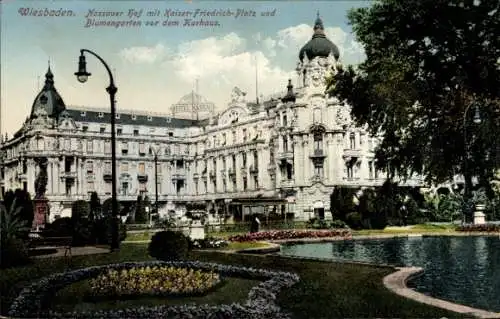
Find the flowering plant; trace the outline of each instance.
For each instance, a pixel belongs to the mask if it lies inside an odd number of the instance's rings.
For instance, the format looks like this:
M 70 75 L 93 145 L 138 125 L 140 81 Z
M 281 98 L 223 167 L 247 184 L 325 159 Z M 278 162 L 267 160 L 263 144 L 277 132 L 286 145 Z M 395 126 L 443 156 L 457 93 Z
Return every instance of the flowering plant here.
M 52 275 L 33 283 L 22 291 L 10 307 L 9 317 L 18 318 L 111 318 L 150 318 L 154 317 L 201 318 L 291 318 L 288 314 L 281 312 L 276 303 L 276 296 L 282 288 L 290 287 L 300 280 L 296 274 L 282 272 L 195 261 L 149 261 L 147 262 L 129 262 L 100 266 L 95 266 Z M 216 272 L 228 277 L 242 277 L 259 280 L 266 280 L 250 290 L 247 301 L 243 304 L 236 303 L 229 305 L 197 305 L 163 306 L 131 308 L 117 310 L 95 311 L 60 313 L 47 309 L 47 301 L 58 290 L 66 286 L 82 280 L 93 278 L 106 273 L 110 270 L 120 271 L 148 266 L 153 267 L 168 267 L 187 268 L 209 272 Z
M 227 240 L 212 237 L 208 237 L 210 238 L 192 240 L 190 243 L 190 247 L 194 249 L 214 249 L 227 247 L 229 244 Z
M 236 235 L 229 238 L 230 241 L 241 242 L 253 241 L 268 240 L 282 240 L 291 239 L 314 238 L 325 238 L 336 237 L 349 238 L 353 235 L 349 229 L 334 229 L 332 230 L 287 230 L 269 231 L 253 233 L 249 233 L 242 235 Z
M 145 294 L 156 295 L 186 295 L 201 294 L 214 287 L 221 282 L 220 276 L 216 273 L 184 268 L 166 267 L 150 267 L 149 266 L 120 270 L 110 269 L 105 273 L 90 281 L 93 296 L 99 296 L 103 295 L 108 296 L 139 295 Z

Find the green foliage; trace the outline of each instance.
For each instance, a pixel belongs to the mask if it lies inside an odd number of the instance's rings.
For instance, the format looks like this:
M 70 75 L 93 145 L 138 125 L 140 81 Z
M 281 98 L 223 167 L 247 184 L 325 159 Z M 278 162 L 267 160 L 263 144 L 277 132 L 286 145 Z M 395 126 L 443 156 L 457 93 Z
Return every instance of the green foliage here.
M 358 41 L 363 45 L 368 58 L 355 70 L 352 66 L 330 77 L 327 82 L 330 93 L 352 106 L 352 114 L 357 124 L 362 126 L 367 125 L 372 136 L 382 134 L 382 139 L 375 152 L 376 163 L 379 168 L 389 170 L 389 178 L 396 173 L 404 178 L 416 173 L 435 183 L 450 181 L 455 174 L 463 174 L 470 190 L 471 176 L 477 175 L 481 184 L 486 188 L 499 164 L 500 134 L 499 90 L 500 84 L 500 68 L 498 68 L 500 20 L 497 1 L 466 1 L 459 4 L 455 1 L 439 0 L 378 0 L 368 8 L 356 8 L 351 11 L 348 18 Z M 479 127 L 472 122 L 475 108 L 474 104 L 479 105 L 482 121 Z M 467 152 L 471 156 L 465 171 L 464 156 Z M 464 140 L 464 130 L 469 138 Z M 464 116 L 467 108 L 471 110 Z
M 101 210 L 101 204 L 100 199 L 98 196 L 97 192 L 92 192 L 91 195 L 89 204 L 90 214 L 89 219 L 93 220 L 99 218 L 101 218 L 102 211 Z
M 148 249 L 149 255 L 155 258 L 162 260 L 181 260 L 186 259 L 189 248 L 189 239 L 180 232 L 170 231 L 162 231 L 156 233 L 152 238 L 149 244 Z
M 1 243 L 0 268 L 5 268 L 21 266 L 28 264 L 30 260 L 28 253 L 28 248 L 24 240 L 17 238 L 12 238 L 6 239 L 2 238 Z
M 144 198 L 141 194 L 137 198 L 135 216 L 135 222 L 138 223 L 146 223 L 148 220 L 148 216 L 146 211 L 146 207 L 149 207 L 150 204 L 149 199 L 146 195 Z
M 352 212 L 346 215 L 346 223 L 351 229 L 358 230 L 363 228 L 361 214 L 358 212 Z
M 34 219 L 34 204 L 31 198 L 29 193 L 25 191 L 20 189 L 16 189 L 15 191 L 7 191 L 4 196 L 4 204 L 7 209 L 13 212 L 19 209 L 19 211 L 16 215 L 18 219 L 25 222 L 26 228 L 19 234 L 18 234 L 20 238 L 27 239 Z
M 42 236 L 49 237 L 66 237 L 73 236 L 73 222 L 71 218 L 69 217 L 64 217 L 55 220 L 51 223 L 46 225 L 42 232 Z
M 96 244 L 100 244 L 105 245 L 110 244 L 112 239 L 112 220 L 113 220 L 111 216 L 107 216 L 107 217 L 99 219 L 94 222 L 93 235 Z M 125 224 L 121 222 L 121 219 L 119 219 L 119 242 L 123 241 L 127 235 L 127 229 Z
M 73 234 L 73 245 L 78 246 L 83 246 L 90 242 L 92 238 L 92 222 L 93 221 L 89 220 L 90 210 L 89 203 L 83 200 L 78 200 L 72 203 L 72 217 L 71 215 Z
M 340 187 L 336 187 L 332 193 L 330 197 L 330 208 L 332 215 L 333 220 L 337 219 L 345 221 L 346 219 L 346 215 L 354 211 L 356 207 L 354 203 L 354 197 L 358 189 L 356 188 Z

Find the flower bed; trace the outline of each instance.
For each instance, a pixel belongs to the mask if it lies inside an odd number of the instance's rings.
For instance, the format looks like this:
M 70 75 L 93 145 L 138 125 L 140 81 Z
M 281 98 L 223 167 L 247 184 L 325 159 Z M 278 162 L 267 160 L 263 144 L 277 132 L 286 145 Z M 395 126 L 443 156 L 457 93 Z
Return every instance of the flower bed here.
M 314 231 L 302 230 L 290 230 L 268 231 L 252 233 L 248 233 L 243 235 L 236 235 L 229 238 L 230 241 L 241 242 L 251 241 L 270 240 L 300 239 L 307 238 L 318 238 L 337 237 L 348 238 L 352 237 L 351 231 L 348 229 L 334 229 L 332 230 L 318 230 Z
M 209 238 L 201 239 L 197 239 L 190 241 L 190 247 L 196 249 L 215 249 L 227 247 L 229 244 L 227 240 L 211 237 L 207 237 Z
M 500 225 L 492 224 L 484 224 L 480 225 L 465 225 L 457 227 L 456 231 L 465 232 L 500 232 Z
M 218 273 L 183 268 L 167 267 L 137 267 L 139 268 L 124 269 L 120 271 L 112 269 L 90 281 L 92 297 L 108 297 L 138 295 L 182 296 L 202 295 L 221 283 L 221 279 Z
M 219 264 L 198 262 L 174 262 L 150 261 L 148 262 L 132 262 L 90 267 L 64 273 L 54 274 L 32 284 L 23 290 L 13 303 L 9 311 L 9 317 L 20 318 L 44 317 L 51 318 L 141 318 L 164 317 L 229 318 L 289 318 L 288 314 L 282 313 L 276 303 L 276 295 L 282 288 L 289 287 L 298 282 L 299 278 L 296 274 Z M 111 270 L 121 271 L 125 269 L 130 269 L 147 266 L 152 267 L 170 267 L 187 268 L 209 272 L 215 272 L 228 277 L 237 277 L 251 279 L 266 280 L 250 290 L 246 304 L 235 303 L 230 305 L 198 305 L 164 306 L 132 308 L 106 311 L 80 312 L 59 313 L 48 309 L 48 301 L 56 292 L 64 287 L 79 281 L 97 277 Z

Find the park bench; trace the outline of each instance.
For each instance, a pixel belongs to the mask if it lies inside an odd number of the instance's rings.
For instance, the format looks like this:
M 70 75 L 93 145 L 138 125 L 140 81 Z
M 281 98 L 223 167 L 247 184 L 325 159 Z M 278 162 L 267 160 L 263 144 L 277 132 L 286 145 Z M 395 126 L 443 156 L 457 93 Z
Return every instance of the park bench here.
M 72 237 L 33 237 L 35 238 L 30 238 L 28 246 L 30 249 L 41 248 L 64 248 L 65 252 L 64 257 L 68 256 L 72 256 L 72 250 L 71 252 L 72 244 Z

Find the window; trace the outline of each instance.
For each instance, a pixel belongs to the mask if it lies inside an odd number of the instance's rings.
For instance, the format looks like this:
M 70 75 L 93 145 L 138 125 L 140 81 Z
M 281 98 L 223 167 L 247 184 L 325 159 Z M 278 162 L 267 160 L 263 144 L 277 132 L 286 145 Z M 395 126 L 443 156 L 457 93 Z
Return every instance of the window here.
M 247 130 L 245 127 L 242 131 L 243 133 L 243 142 L 246 142 L 247 140 Z
M 122 195 L 127 195 L 128 191 L 128 182 L 122 182 L 122 184 L 121 191 Z
M 87 153 L 92 153 L 93 151 L 93 141 L 87 141 Z
M 226 159 L 224 156 L 222 159 L 223 168 L 221 169 L 226 170 L 227 164 L 226 166 L 227 162 L 226 164 Z
M 373 179 L 374 177 L 373 162 L 374 161 L 370 161 L 368 162 L 369 174 L 369 179 Z
M 148 121 L 152 121 L 152 117 L 150 116 L 148 116 L 147 119 Z
M 169 117 L 167 117 L 166 120 L 167 123 L 171 123 L 171 118 Z
M 136 115 L 133 115 L 131 116 L 132 120 L 136 120 L 137 119 Z
M 138 172 L 141 174 L 145 174 L 145 163 L 139 163 L 138 168 Z
M 143 155 L 144 153 L 145 155 L 145 145 L 142 141 L 140 144 L 139 142 L 139 153 Z
M 82 131 L 85 132 L 89 131 L 88 130 L 88 125 L 83 125 L 82 127 Z
M 86 112 L 84 111 L 81 112 L 81 117 L 85 117 L 86 116 Z
M 354 178 L 354 174 L 353 165 L 351 164 L 346 164 L 347 166 L 347 178 L 350 179 Z
M 223 192 L 227 192 L 227 186 L 226 179 L 224 179 L 222 180 L 223 184 Z
M 123 162 L 122 164 L 121 162 L 121 172 L 128 172 L 129 168 L 129 164 L 127 162 Z
M 232 185 L 232 187 L 234 192 L 238 191 L 237 190 L 237 184 L 236 179 L 233 179 L 232 182 L 233 187 Z
M 233 154 L 232 157 L 232 165 L 233 169 L 236 168 L 236 155 Z
M 314 166 L 314 175 L 319 178 L 323 178 L 324 171 L 322 163 L 316 163 Z
M 246 153 L 242 153 L 242 164 L 245 169 L 247 165 L 247 155 Z
M 105 127 L 100 127 L 100 133 L 105 133 Z
M 283 114 L 283 126 L 285 126 L 286 128 L 287 124 L 287 115 L 285 114 Z
M 124 155 L 128 154 L 128 144 L 127 142 L 123 142 L 122 145 L 122 155 Z
M 105 167 L 105 172 L 108 173 L 112 172 L 111 171 L 111 162 L 105 162 L 104 169 Z
M 158 174 L 160 174 L 162 171 L 162 167 L 161 163 L 156 163 L 156 169 Z
M 154 134 L 155 132 L 155 128 L 150 128 L 149 130 L 150 134 Z
M 226 145 L 227 141 L 227 138 L 226 133 L 223 133 L 222 136 L 222 145 Z
M 168 136 L 171 137 L 175 136 L 174 135 L 174 133 L 172 132 L 168 132 Z
M 117 135 L 122 135 L 123 130 L 120 128 L 118 128 L 116 132 Z
M 232 131 L 232 142 L 233 144 L 236 143 L 237 139 L 236 131 Z
M 105 154 L 110 154 L 111 152 L 111 142 L 109 141 L 105 141 L 104 150 Z
M 103 118 L 104 116 L 103 112 L 99 112 L 98 114 L 98 118 Z
M 118 119 L 120 119 L 120 114 L 115 114 L 115 118 Z
M 255 151 L 253 153 L 253 163 L 255 168 L 259 167 L 258 166 L 258 153 L 259 152 Z
M 256 175 L 255 174 L 253 178 L 254 180 L 254 185 L 255 189 L 258 189 L 259 187 L 258 176 Z
M 356 148 L 355 137 L 355 133 L 350 133 L 350 149 L 354 149 Z
M 95 191 L 95 186 L 93 181 L 88 181 L 87 184 L 87 192 L 91 192 Z
M 89 175 L 93 174 L 94 165 L 93 161 L 88 161 L 87 164 L 87 174 Z
M 322 150 L 323 148 L 323 138 L 322 134 L 318 133 L 315 133 L 314 136 L 314 150 Z
M 136 136 L 140 135 L 139 134 L 139 129 L 134 129 L 133 131 L 133 135 Z
M 247 177 L 243 177 L 243 190 L 246 191 L 247 191 L 248 187 Z
M 171 150 L 170 146 L 167 146 L 165 149 L 165 155 L 169 156 L 171 154 Z
M 283 150 L 284 152 L 288 152 L 288 141 L 287 136 L 283 136 L 282 138 L 283 142 Z

